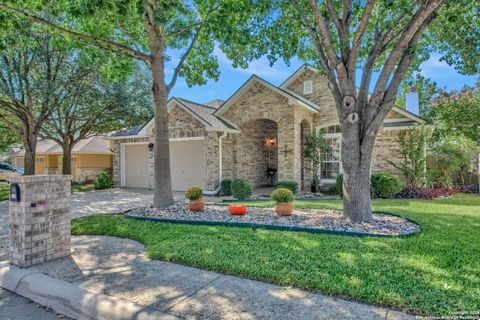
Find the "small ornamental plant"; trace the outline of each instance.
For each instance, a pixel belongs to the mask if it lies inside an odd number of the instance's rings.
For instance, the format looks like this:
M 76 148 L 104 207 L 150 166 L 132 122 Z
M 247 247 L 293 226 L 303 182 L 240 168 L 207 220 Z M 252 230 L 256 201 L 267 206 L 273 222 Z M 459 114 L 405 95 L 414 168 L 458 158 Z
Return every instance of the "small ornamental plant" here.
M 185 193 L 185 198 L 192 201 L 200 199 L 203 195 L 203 190 L 199 187 L 195 186 L 191 186 L 193 187 L 188 188 Z
M 231 182 L 231 190 L 234 198 L 241 200 L 243 200 L 249 198 L 252 194 L 252 189 L 249 181 L 245 179 L 236 179 Z
M 105 172 L 102 172 L 95 178 L 94 183 L 94 188 L 98 190 L 113 188 L 113 181 L 112 177 L 109 173 Z
M 291 203 L 294 199 L 294 195 L 292 191 L 286 188 L 280 188 L 276 189 L 272 192 L 271 197 L 276 203 Z
M 200 211 L 204 211 L 204 205 L 203 190 L 199 187 L 195 186 L 191 186 L 193 187 L 188 188 L 185 193 L 185 198 L 189 200 L 190 200 L 189 205 L 189 209 L 196 212 Z
M 293 210 L 293 206 L 292 203 L 295 198 L 295 197 L 292 191 L 288 189 L 284 188 L 280 188 L 276 189 L 272 192 L 271 197 L 276 203 L 275 212 L 280 216 L 290 216 Z

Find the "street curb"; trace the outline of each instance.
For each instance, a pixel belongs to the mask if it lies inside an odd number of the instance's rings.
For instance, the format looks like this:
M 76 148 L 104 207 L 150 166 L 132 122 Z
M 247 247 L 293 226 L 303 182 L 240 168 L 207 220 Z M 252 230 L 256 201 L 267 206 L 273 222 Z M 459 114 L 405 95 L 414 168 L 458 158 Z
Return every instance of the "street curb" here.
M 22 269 L 1 261 L 0 264 L 0 287 L 8 290 L 33 301 L 41 305 L 49 307 L 59 313 L 66 315 L 75 319 L 108 320 L 128 320 L 132 319 L 141 320 L 152 320 L 156 319 L 165 320 L 178 320 L 178 318 L 154 309 L 122 299 L 101 293 L 64 281 L 56 279 L 35 271 L 35 268 Z

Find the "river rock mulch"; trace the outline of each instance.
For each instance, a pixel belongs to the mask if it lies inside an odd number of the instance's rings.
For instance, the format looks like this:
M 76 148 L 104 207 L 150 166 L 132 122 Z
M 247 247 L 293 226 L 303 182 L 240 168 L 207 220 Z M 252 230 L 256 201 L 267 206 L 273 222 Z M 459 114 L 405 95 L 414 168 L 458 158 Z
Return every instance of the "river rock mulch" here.
M 129 216 L 155 218 L 163 219 L 202 222 L 213 222 L 246 223 L 275 226 L 298 227 L 342 232 L 363 233 L 375 235 L 385 235 L 396 236 L 412 234 L 420 231 L 420 226 L 401 217 L 387 214 L 374 214 L 373 221 L 366 223 L 353 223 L 343 216 L 343 212 L 339 210 L 323 209 L 294 209 L 292 216 L 284 217 L 276 215 L 274 208 L 247 207 L 247 214 L 243 216 L 237 216 L 231 215 L 228 211 L 228 206 L 212 205 L 206 205 L 204 212 L 191 212 L 188 208 L 188 203 L 183 201 L 179 201 L 164 209 L 158 210 L 151 206 L 138 208 L 127 211 L 125 215 Z

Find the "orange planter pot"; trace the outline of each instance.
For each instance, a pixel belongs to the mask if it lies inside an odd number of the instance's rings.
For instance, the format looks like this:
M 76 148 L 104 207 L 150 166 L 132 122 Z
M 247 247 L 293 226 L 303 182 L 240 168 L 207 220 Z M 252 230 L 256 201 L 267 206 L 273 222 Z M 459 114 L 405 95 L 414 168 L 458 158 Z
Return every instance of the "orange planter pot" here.
M 230 204 L 229 207 L 229 212 L 233 215 L 245 215 L 246 213 L 246 205 L 242 204 Z
M 278 216 L 289 216 L 292 214 L 293 208 L 293 207 L 292 203 L 277 203 L 275 210 Z
M 189 204 L 189 208 L 190 210 L 195 212 L 204 211 L 204 199 L 202 196 L 202 198 L 195 200 L 190 200 Z

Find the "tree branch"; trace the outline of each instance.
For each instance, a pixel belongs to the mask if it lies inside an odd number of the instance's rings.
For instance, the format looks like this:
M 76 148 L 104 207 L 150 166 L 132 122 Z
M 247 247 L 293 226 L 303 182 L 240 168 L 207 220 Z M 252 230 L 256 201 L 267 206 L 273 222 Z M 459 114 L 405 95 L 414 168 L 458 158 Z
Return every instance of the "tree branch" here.
M 359 24 L 355 33 L 347 65 L 348 72 L 350 77 L 354 76 L 355 74 L 357 61 L 359 56 L 361 42 L 366 30 L 372 12 L 375 5 L 375 0 L 368 0 L 366 4 L 360 20 Z
M 63 27 L 49 21 L 43 18 L 20 9 L 10 7 L 4 4 L 0 4 L 0 9 L 4 9 L 6 11 L 26 17 L 34 21 L 42 24 L 54 29 L 73 36 L 77 38 L 93 41 L 107 46 L 115 48 L 129 54 L 137 59 L 144 61 L 149 61 L 151 56 L 139 51 L 138 51 L 116 42 L 91 35 L 86 34 L 77 32 Z M 92 45 L 96 45 L 94 42 Z
M 174 86 L 177 80 L 178 76 L 180 72 L 183 67 L 185 61 L 189 55 L 196 43 L 198 39 L 203 28 L 204 24 L 201 24 L 197 29 L 196 33 L 191 41 L 189 46 L 182 56 L 179 62 L 175 68 L 170 82 L 168 85 L 168 89 L 171 90 Z
M 383 99 L 383 93 L 389 80 L 393 70 L 401 58 L 403 53 L 408 46 L 412 38 L 419 29 L 432 13 L 438 9 L 446 0 L 433 0 L 428 2 L 419 9 L 417 11 L 410 21 L 406 28 L 402 29 L 404 30 L 398 42 L 392 50 L 385 63 L 376 84 L 372 97 L 374 99 Z

